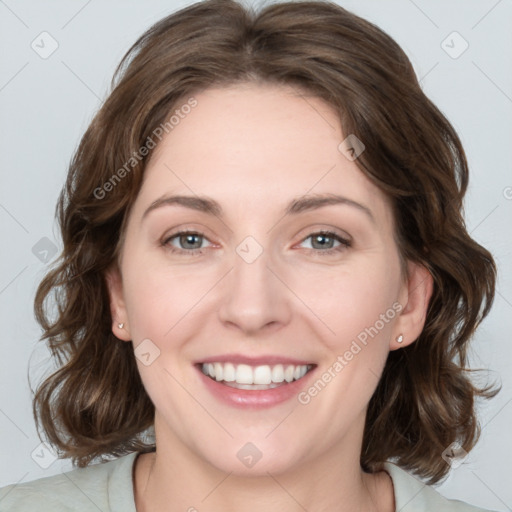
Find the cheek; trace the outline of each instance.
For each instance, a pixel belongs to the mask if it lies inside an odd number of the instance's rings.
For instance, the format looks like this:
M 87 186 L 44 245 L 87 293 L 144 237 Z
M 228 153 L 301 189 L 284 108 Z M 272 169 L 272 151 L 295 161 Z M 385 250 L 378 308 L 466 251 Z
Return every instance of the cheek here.
M 353 266 L 346 271 L 319 282 L 317 277 L 314 281 L 325 286 L 325 293 L 319 294 L 316 288 L 311 288 L 314 279 L 305 281 L 302 294 L 309 290 L 309 296 L 304 296 L 304 302 L 310 300 L 315 312 L 322 321 L 314 323 L 319 326 L 317 331 L 324 333 L 319 338 L 326 349 L 321 361 L 317 379 L 299 395 L 299 402 L 315 411 L 315 416 L 328 418 L 323 435 L 337 437 L 344 427 L 349 428 L 350 423 L 364 410 L 375 390 L 387 358 L 393 325 L 397 317 L 397 300 L 399 289 L 399 267 L 391 260 L 383 259 L 382 264 L 374 260 L 372 265 Z
M 129 319 L 132 338 L 136 343 L 139 338 L 158 338 L 160 333 L 165 329 L 165 317 L 162 312 L 165 303 L 169 300 L 168 293 L 165 293 L 166 288 L 163 281 L 159 280 L 155 280 L 143 270 L 131 275 L 125 282 L 125 290 L 127 314 Z
M 136 341 L 140 339 L 149 338 L 161 343 L 175 326 L 180 325 L 181 320 L 188 319 L 198 303 L 211 287 L 215 280 L 210 271 L 193 271 L 185 265 L 181 267 L 163 264 L 142 254 L 133 253 L 125 260 L 123 268 L 125 299 L 132 337 Z
M 328 272 L 302 272 L 296 283 L 297 294 L 313 313 L 318 329 L 323 332 L 322 338 L 330 353 L 339 353 L 349 349 L 353 340 L 358 340 L 364 348 L 365 343 L 375 339 L 388 340 L 395 320 L 397 316 L 396 303 L 399 291 L 400 269 L 394 258 L 379 258 L 372 258 L 372 262 L 362 259 L 356 264 Z

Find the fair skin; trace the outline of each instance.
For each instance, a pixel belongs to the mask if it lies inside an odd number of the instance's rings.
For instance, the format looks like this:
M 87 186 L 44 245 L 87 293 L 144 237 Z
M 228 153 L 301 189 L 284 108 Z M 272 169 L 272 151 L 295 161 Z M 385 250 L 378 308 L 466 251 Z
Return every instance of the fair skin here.
M 138 511 L 172 512 L 190 510 L 220 512 L 267 511 L 395 511 L 392 481 L 387 473 L 367 474 L 359 467 L 366 408 L 377 385 L 389 352 L 411 344 L 422 331 L 433 282 L 425 268 L 409 263 L 406 279 L 402 274 L 390 205 L 380 190 L 337 147 L 345 139 L 335 113 L 320 99 L 297 95 L 292 88 L 255 84 L 209 89 L 195 96 L 198 105 L 157 145 L 146 170 L 143 185 L 131 211 L 119 262 L 107 275 L 115 336 L 137 347 L 146 338 L 161 354 L 149 365 L 136 359 L 143 384 L 155 407 L 156 454 L 139 455 L 135 469 L 135 503 Z M 297 396 L 265 408 L 235 407 L 212 393 L 194 363 L 221 354 L 290 357 L 313 363 L 315 368 L 305 376 L 303 389 L 308 390 L 366 328 L 372 325 L 397 302 L 403 307 L 363 347 L 308 404 L 299 403 Z M 164 195 L 207 196 L 220 204 L 223 214 L 214 215 L 177 204 L 164 204 L 143 215 L 147 208 Z M 284 210 L 292 200 L 312 195 L 337 194 L 360 204 L 332 204 L 285 215 Z M 249 263 L 236 249 L 249 236 L 258 242 L 262 254 Z M 263 456 L 251 468 L 242 463 L 236 453 L 250 441 Z M 183 230 L 204 233 L 203 237 L 173 236 Z M 335 238 L 316 238 L 321 230 L 333 232 Z M 350 247 L 343 245 L 336 236 L 350 240 Z M 400 345 L 395 340 L 400 333 L 405 337 Z M 258 245 L 241 245 L 254 252 Z M 324 254 L 331 247 L 339 250 Z

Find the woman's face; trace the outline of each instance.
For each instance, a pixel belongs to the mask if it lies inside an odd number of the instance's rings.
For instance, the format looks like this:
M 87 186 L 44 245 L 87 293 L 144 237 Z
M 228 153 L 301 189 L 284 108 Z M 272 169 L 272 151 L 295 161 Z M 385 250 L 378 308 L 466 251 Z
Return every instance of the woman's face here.
M 241 473 L 278 472 L 323 457 L 334 457 L 341 448 L 358 462 L 366 407 L 376 387 L 390 349 L 399 348 L 394 339 L 403 331 L 408 291 L 402 277 L 390 206 L 382 193 L 357 168 L 352 152 L 341 152 L 340 145 L 349 134 L 342 134 L 335 113 L 319 99 L 296 95 L 291 88 L 246 84 L 209 90 L 195 96 L 197 103 L 162 140 L 152 156 L 142 187 L 130 215 L 120 261 L 120 278 L 114 273 L 109 281 L 116 336 L 134 343 L 141 379 L 156 409 L 155 424 L 158 450 L 183 450 L 227 472 Z M 235 378 L 242 383 L 257 380 L 260 389 L 237 389 Z M 124 330 L 117 327 L 117 321 L 125 322 Z M 289 384 L 285 378 L 301 378 Z

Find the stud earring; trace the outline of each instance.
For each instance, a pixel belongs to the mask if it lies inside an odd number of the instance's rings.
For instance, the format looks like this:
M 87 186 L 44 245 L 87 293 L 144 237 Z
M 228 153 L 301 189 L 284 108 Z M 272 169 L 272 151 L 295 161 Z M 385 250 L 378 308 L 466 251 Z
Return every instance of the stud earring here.
M 398 343 L 402 343 L 403 341 L 403 336 L 401 333 L 398 337 L 397 335 L 396 342 Z
M 124 325 L 124 323 L 118 323 L 118 325 L 119 329 L 123 329 Z

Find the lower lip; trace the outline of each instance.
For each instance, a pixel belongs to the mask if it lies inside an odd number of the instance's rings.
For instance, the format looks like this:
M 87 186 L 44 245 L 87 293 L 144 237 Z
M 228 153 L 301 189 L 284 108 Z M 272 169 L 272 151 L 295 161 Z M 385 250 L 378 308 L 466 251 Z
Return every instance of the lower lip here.
M 202 380 L 210 392 L 218 399 L 231 406 L 243 408 L 264 408 L 273 406 L 284 402 L 298 395 L 305 387 L 315 369 L 311 369 L 305 376 L 298 380 L 274 388 L 262 390 L 246 390 L 234 388 L 223 384 L 210 378 L 203 373 L 200 366 L 196 366 Z

